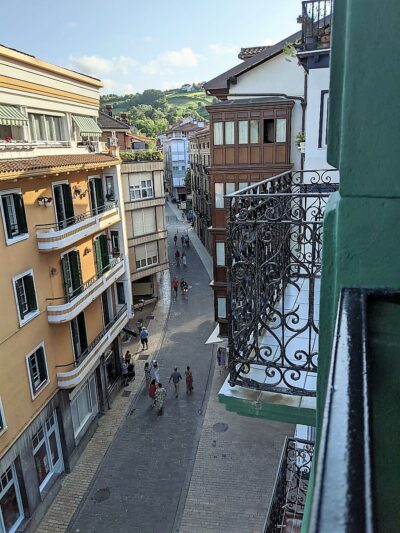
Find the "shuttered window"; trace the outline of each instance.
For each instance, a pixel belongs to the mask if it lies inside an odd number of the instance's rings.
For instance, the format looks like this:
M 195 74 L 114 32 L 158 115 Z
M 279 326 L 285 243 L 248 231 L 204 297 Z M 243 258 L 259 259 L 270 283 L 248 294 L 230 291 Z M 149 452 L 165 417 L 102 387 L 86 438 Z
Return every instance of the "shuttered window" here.
M 156 232 L 156 223 L 155 208 L 151 208 L 138 211 L 133 211 L 132 214 L 133 234 L 135 237 Z
M 82 284 L 82 277 L 79 252 L 74 250 L 63 255 L 62 260 L 62 265 L 64 278 L 65 294 L 67 301 L 69 301 L 74 298 L 83 291 Z
M 41 388 L 46 384 L 48 380 L 48 376 L 46 360 L 44 346 L 40 345 L 34 352 L 27 357 L 27 362 L 32 392 L 33 395 L 36 395 Z
M 1 207 L 3 222 L 7 244 L 11 244 L 13 240 L 20 240 L 20 237 L 28 234 L 27 224 L 23 199 L 22 194 L 18 191 L 11 191 L 1 195 Z
M 14 287 L 17 304 L 20 323 L 22 325 L 38 314 L 38 309 L 33 274 L 32 270 L 14 278 Z
M 141 245 L 135 247 L 136 268 L 139 269 L 154 265 L 158 263 L 158 252 L 157 241 L 153 241 L 155 242 L 148 243 Z

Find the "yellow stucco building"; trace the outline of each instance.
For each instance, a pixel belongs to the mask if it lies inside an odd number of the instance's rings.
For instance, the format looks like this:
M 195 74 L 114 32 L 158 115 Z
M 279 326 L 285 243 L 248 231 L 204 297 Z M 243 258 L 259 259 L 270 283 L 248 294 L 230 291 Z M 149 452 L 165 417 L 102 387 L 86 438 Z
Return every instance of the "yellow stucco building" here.
M 26 54 L 0 46 L 0 288 L 1 310 L 0 333 L 0 531 L 14 531 L 26 522 L 36 523 L 57 488 L 59 474 L 72 467 L 95 426 L 98 412 L 108 407 L 119 385 L 121 370 L 121 332 L 131 315 L 132 302 L 127 240 L 124 219 L 120 213 L 121 197 L 120 161 L 116 152 L 110 153 L 99 139 L 101 131 L 96 122 L 101 84 L 99 80 L 44 62 Z

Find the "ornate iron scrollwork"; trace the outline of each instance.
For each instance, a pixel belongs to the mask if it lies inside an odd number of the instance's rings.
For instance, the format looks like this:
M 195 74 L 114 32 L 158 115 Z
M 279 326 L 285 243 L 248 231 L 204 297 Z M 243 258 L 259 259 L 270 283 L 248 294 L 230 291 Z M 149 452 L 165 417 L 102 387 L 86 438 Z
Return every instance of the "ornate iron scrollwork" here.
M 331 177 L 337 171 L 290 171 L 256 184 L 227 197 L 228 220 L 227 249 L 228 281 L 229 353 L 230 384 L 267 391 L 315 397 L 315 380 L 317 371 L 319 283 L 322 254 L 322 227 L 324 210 L 330 193 L 338 189 L 338 185 Z

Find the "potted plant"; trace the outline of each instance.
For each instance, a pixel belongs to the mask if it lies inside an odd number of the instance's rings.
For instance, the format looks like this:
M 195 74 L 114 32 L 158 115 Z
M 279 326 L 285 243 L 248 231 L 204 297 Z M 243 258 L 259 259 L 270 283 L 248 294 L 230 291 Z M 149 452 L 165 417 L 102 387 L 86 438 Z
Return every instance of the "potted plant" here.
M 49 197 L 48 197 L 44 199 L 45 201 L 44 205 L 46 206 L 44 207 L 50 208 L 52 206 L 53 198 Z
M 39 206 L 43 206 L 45 203 L 45 197 L 39 197 L 38 200 L 38 204 Z
M 317 43 L 317 37 L 314 30 L 314 23 L 313 18 L 307 15 L 299 15 L 296 22 L 302 25 L 302 31 L 304 40 L 305 50 L 312 50 L 316 49 Z
M 305 153 L 305 133 L 302 131 L 300 131 L 296 136 L 296 145 L 298 149 L 299 149 L 301 153 Z
M 321 30 L 320 41 L 319 46 L 322 48 L 329 48 L 330 46 L 330 32 L 331 34 L 330 26 L 327 26 Z

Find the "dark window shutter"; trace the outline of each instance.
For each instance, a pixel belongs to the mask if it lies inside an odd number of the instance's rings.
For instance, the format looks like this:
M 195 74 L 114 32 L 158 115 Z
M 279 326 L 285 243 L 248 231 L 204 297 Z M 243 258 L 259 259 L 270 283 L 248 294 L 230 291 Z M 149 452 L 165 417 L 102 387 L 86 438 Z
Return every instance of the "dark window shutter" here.
M 5 225 L 8 238 L 11 239 L 12 237 L 11 225 L 6 198 L 4 195 L 2 198 L 3 209 L 5 221 Z
M 104 271 L 109 264 L 109 256 L 108 249 L 107 236 L 103 234 L 98 237 L 99 241 L 101 257 L 102 272 L 105 272 Z
M 28 365 L 32 390 L 35 395 L 36 392 L 36 387 L 34 381 L 32 367 L 32 357 L 34 356 L 30 356 L 28 359 Z
M 69 299 L 70 292 L 70 288 L 72 288 L 72 282 L 70 274 L 69 258 L 69 254 L 65 254 L 62 258 L 61 262 L 63 271 L 64 282 L 65 294 L 66 298 Z
M 39 347 L 36 353 L 40 377 L 40 381 L 42 382 L 46 380 L 47 380 L 47 372 L 45 360 L 45 356 L 43 347 Z
M 72 334 L 74 351 L 76 361 L 79 358 L 80 354 L 78 350 L 79 340 L 79 333 L 78 329 L 77 318 L 73 318 L 71 322 L 71 330 Z
M 109 308 L 107 291 L 104 291 L 101 296 L 102 300 L 102 304 L 104 321 L 104 325 L 106 326 L 108 325 L 110 321 L 110 317 Z
M 23 288 L 24 286 L 23 278 L 19 278 L 19 279 L 15 281 L 15 283 L 17 298 L 19 313 L 21 320 L 24 318 L 25 314 L 24 310 L 22 306 L 22 302 L 20 300 L 20 292 L 24 290 Z
M 73 218 L 74 216 L 73 202 L 71 188 L 69 184 L 62 184 L 63 195 L 65 214 L 67 221 L 67 225 L 72 225 L 74 222 Z
M 14 199 L 14 203 L 16 214 L 19 234 L 23 234 L 28 232 L 24 206 L 22 194 L 13 194 Z
M 89 180 L 89 189 L 91 206 L 92 210 L 92 214 L 93 216 L 97 215 L 96 202 L 96 198 L 94 184 L 94 180 Z
M 82 292 L 81 284 L 82 286 L 82 278 L 80 265 L 79 252 L 77 251 L 73 251 L 69 253 L 70 260 L 71 274 L 73 291 L 75 296 Z
M 98 211 L 102 213 L 104 205 L 105 204 L 104 199 L 104 194 L 102 180 L 98 178 L 94 180 L 95 184 L 96 204 L 97 202 Z
M 94 243 L 95 259 L 96 269 L 98 277 L 99 276 L 101 275 L 102 268 L 101 255 L 101 251 L 99 238 L 95 238 L 93 242 Z
M 34 286 L 34 282 L 33 277 L 32 275 L 28 275 L 23 278 L 24 280 L 25 289 L 27 298 L 28 307 L 29 311 L 33 311 L 37 310 L 37 304 Z
M 77 317 L 78 326 L 80 343 L 82 352 L 83 353 L 86 349 L 88 345 L 87 343 L 86 328 L 85 323 L 84 312 L 81 312 Z

